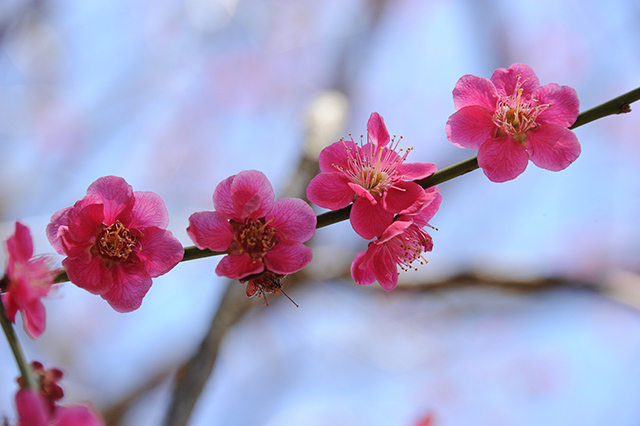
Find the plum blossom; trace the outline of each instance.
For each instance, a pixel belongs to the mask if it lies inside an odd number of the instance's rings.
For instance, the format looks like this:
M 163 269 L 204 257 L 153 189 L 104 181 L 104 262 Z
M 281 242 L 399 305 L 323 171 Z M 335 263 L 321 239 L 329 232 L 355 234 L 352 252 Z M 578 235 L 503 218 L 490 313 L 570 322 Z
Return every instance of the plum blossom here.
M 428 163 L 404 163 L 411 149 L 407 149 L 402 156 L 396 151 L 399 141 L 390 138 L 382 116 L 375 112 L 370 115 L 367 127 L 367 143 L 341 140 L 330 145 L 321 152 L 319 162 L 321 173 L 312 179 L 307 189 L 307 196 L 310 201 L 321 207 L 333 210 L 344 208 L 355 200 L 350 215 L 350 222 L 356 233 L 366 239 L 371 239 L 381 234 L 392 222 L 395 214 L 412 214 L 420 211 L 427 200 L 423 190 L 414 180 L 422 179 L 436 172 L 435 164 Z
M 398 267 L 405 271 L 413 268 L 412 264 L 416 261 L 425 263 L 422 253 L 433 249 L 432 237 L 422 228 L 429 226 L 428 222 L 439 209 L 442 199 L 437 189 L 429 188 L 424 191 L 428 201 L 425 207 L 418 213 L 411 215 L 399 215 L 382 233 L 376 240 L 370 242 L 366 251 L 356 255 L 351 267 L 352 278 L 360 285 L 369 285 L 377 280 L 383 289 L 389 291 L 396 287 L 398 280 Z
M 39 387 L 37 391 L 26 388 L 21 378 L 17 379 L 21 387 L 15 396 L 18 415 L 18 426 L 104 426 L 104 422 L 91 405 L 60 406 L 56 403 L 64 396 L 62 388 L 56 383 L 63 377 L 63 372 L 56 368 L 45 370 L 40 362 L 33 362 L 31 366 L 36 377 Z
M 61 210 L 53 215 L 47 229 L 48 239 L 57 252 L 67 256 L 62 263 L 71 282 L 104 299 L 118 312 L 129 312 L 139 308 L 145 295 L 151 286 L 152 279 L 168 272 L 183 258 L 184 250 L 181 244 L 166 228 L 169 222 L 169 215 L 163 200 L 156 193 L 136 191 L 122 178 L 113 176 L 98 178 L 88 189 L 87 195 L 72 206 Z
M 272 292 L 282 287 L 272 285 L 275 279 L 278 284 L 285 275 L 298 271 L 305 267 L 312 259 L 311 249 L 303 245 L 315 234 L 316 217 L 311 207 L 301 199 L 286 198 L 275 201 L 275 194 L 269 181 L 263 173 L 255 170 L 241 172 L 226 179 L 216 186 L 213 196 L 214 211 L 197 212 L 190 216 L 187 232 L 198 248 L 228 253 L 221 260 L 215 269 L 217 275 L 248 282 L 247 293 L 250 296 Z
M 45 310 L 40 298 L 46 297 L 51 288 L 55 273 L 49 266 L 50 260 L 45 257 L 33 258 L 33 243 L 29 229 L 20 222 L 15 222 L 15 233 L 6 240 L 7 262 L 6 273 L 2 281 L 2 301 L 6 317 L 14 324 L 17 311 L 21 312 L 25 331 L 32 338 L 38 338 L 45 329 Z
M 514 179 L 526 169 L 529 159 L 538 167 L 553 171 L 563 170 L 579 157 L 582 149 L 574 133 L 568 129 L 576 120 L 579 114 L 579 101 L 575 89 L 553 83 L 541 86 L 537 77 L 529 66 L 517 63 L 506 69 L 500 68 L 495 71 L 490 80 L 472 75 L 465 75 L 459 79 L 453 91 L 454 105 L 457 111 L 450 117 L 446 125 L 446 133 L 449 140 L 459 147 L 478 150 L 478 165 L 492 182 L 502 182 Z

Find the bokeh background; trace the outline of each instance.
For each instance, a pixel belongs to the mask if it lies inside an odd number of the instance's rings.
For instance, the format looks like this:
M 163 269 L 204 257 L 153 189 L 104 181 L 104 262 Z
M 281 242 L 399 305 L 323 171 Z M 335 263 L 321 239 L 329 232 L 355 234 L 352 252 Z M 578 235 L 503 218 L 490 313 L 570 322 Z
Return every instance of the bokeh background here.
M 193 211 L 212 210 L 211 194 L 219 181 L 244 169 L 259 169 L 267 175 L 280 195 L 304 192 L 306 182 L 297 171 L 302 159 L 313 160 L 321 147 L 349 134 L 359 138 L 372 111 L 382 114 L 391 133 L 403 137 L 401 146 L 414 148 L 408 160 L 431 162 L 442 168 L 476 155 L 449 144 L 443 129 L 454 109 L 451 92 L 458 78 L 467 73 L 487 77 L 497 68 L 521 61 L 533 67 L 543 84 L 554 82 L 576 88 L 583 111 L 640 86 L 640 5 L 637 1 L 377 0 L 99 0 L 91 1 L 3 0 L 0 4 L 0 237 L 7 238 L 17 219 L 31 226 L 37 253 L 54 254 L 43 233 L 51 215 L 81 198 L 95 178 L 111 174 L 124 177 L 136 190 L 154 191 L 164 198 L 171 215 L 170 230 L 188 247 L 187 220 Z M 640 123 L 636 113 L 608 117 L 575 130 L 584 150 L 577 162 L 558 174 L 531 167 L 514 181 L 494 185 L 479 170 L 441 185 L 444 202 L 432 222 L 435 247 L 418 271 L 402 274 L 400 288 L 387 294 L 376 286 L 358 287 L 348 276 L 349 261 L 367 246 L 344 222 L 318 231 L 311 243 L 315 255 L 302 284 L 289 292 L 300 308 L 281 297 L 253 300 L 254 306 L 228 334 L 190 425 L 415 425 L 430 415 L 434 425 L 636 425 L 640 423 L 640 291 L 640 166 Z M 47 331 L 33 342 L 17 327 L 29 357 L 65 369 L 66 404 L 88 399 L 105 414 L 122 407 L 112 425 L 161 425 L 171 396 L 173 371 L 198 347 L 228 281 L 215 276 L 215 257 L 181 263 L 172 272 L 155 280 L 139 311 L 118 315 L 102 300 L 66 282 L 46 301 Z M 7 345 L 0 344 L 0 415 L 13 419 L 16 369 Z M 530 285 L 552 277 L 553 285 Z

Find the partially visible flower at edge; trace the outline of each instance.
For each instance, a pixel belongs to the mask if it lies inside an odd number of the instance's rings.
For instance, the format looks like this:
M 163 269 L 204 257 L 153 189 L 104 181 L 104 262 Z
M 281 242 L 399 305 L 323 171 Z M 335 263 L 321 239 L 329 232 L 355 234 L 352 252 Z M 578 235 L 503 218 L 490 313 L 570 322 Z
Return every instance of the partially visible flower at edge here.
M 216 274 L 244 282 L 248 281 L 247 296 L 269 292 L 273 292 L 267 284 L 274 276 L 279 282 L 285 275 L 296 272 L 308 265 L 312 258 L 312 250 L 303 244 L 314 235 L 317 220 L 312 208 L 304 200 L 293 198 L 286 198 L 275 201 L 275 194 L 269 181 L 263 173 L 255 170 L 248 170 L 229 177 L 216 186 L 213 196 L 214 211 L 197 212 L 191 215 L 187 232 L 198 248 L 228 253 L 220 261 L 216 268 Z
M 391 139 L 382 117 L 375 112 L 370 115 L 367 126 L 367 143 L 358 145 L 352 139 L 348 141 L 342 140 L 334 143 L 323 150 L 319 158 L 320 174 L 314 177 L 309 184 L 306 191 L 308 199 L 318 206 L 333 210 L 341 209 L 354 202 L 350 215 L 350 222 L 355 232 L 362 237 L 369 240 L 381 234 L 391 223 L 396 214 L 412 214 L 420 211 L 426 201 L 423 189 L 413 181 L 425 178 L 437 170 L 435 165 L 430 163 L 404 163 L 411 149 L 407 149 L 402 156 L 396 151 L 399 140 Z
M 31 234 L 28 227 L 19 222 L 15 222 L 15 233 L 6 240 L 7 264 L 5 276 L 2 280 L 2 289 L 3 293 L 1 297 L 7 319 L 14 323 L 17 311 L 21 312 L 25 331 L 32 338 L 38 338 L 45 329 L 45 310 L 40 298 L 47 296 L 51 288 L 55 273 L 50 267 L 51 260 L 46 257 L 39 257 L 33 258 L 33 244 Z
M 63 390 L 57 383 L 63 376 L 62 371 L 56 368 L 44 369 L 42 364 L 38 362 L 33 362 L 31 367 L 37 378 L 40 387 L 38 391 L 26 389 L 20 378 L 18 382 L 21 387 L 15 396 L 18 416 L 18 426 L 104 426 L 104 422 L 99 415 L 91 405 L 83 405 L 61 406 L 56 403 L 63 397 Z
M 459 79 L 453 91 L 454 105 L 457 111 L 447 120 L 446 133 L 449 140 L 459 147 L 478 150 L 478 165 L 492 182 L 502 182 L 514 179 L 526 169 L 529 159 L 538 167 L 553 171 L 563 170 L 579 157 L 581 148 L 576 136 L 569 128 L 576 120 L 579 114 L 579 101 L 576 91 L 570 87 L 552 83 L 540 87 L 538 78 L 529 66 L 517 63 L 511 65 L 508 69 L 500 68 L 495 71 L 490 80 L 472 75 L 465 75 Z
M 422 259 L 422 253 L 433 249 L 432 238 L 422 227 L 429 226 L 428 222 L 436 213 L 440 206 L 442 199 L 438 188 L 429 188 L 423 191 L 429 196 L 430 202 L 419 212 L 413 215 L 399 215 L 384 231 L 377 239 L 369 243 L 366 251 L 357 254 L 353 261 L 351 268 L 352 279 L 361 285 L 369 285 L 377 280 L 383 289 L 388 291 L 392 290 L 397 286 L 398 278 L 398 266 L 403 270 L 410 270 L 415 260 Z
M 129 312 L 139 308 L 145 295 L 152 284 L 152 279 L 168 272 L 184 257 L 184 250 L 180 242 L 166 228 L 169 222 L 169 215 L 163 200 L 154 192 L 133 191 L 132 187 L 121 177 L 107 176 L 98 179 L 88 187 L 87 195 L 72 206 L 61 210 L 53 215 L 47 229 L 47 237 L 58 253 L 68 256 L 61 262 L 71 282 L 84 289 L 103 298 L 118 312 Z

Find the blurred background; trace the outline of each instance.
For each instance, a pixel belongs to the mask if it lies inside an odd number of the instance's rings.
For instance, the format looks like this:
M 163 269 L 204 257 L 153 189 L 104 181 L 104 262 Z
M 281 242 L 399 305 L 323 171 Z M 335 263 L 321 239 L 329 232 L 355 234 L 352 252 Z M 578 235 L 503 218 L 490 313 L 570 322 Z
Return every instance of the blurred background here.
M 520 61 L 534 68 L 542 84 L 554 82 L 577 89 L 583 111 L 640 86 L 640 6 L 637 1 L 375 0 L 163 0 L 29 1 L 3 0 L 0 4 L 0 237 L 5 240 L 19 219 L 31 228 L 38 254 L 54 254 L 43 232 L 52 214 L 83 197 L 88 186 L 101 175 L 122 175 L 136 190 L 155 191 L 165 200 L 171 216 L 169 228 L 186 247 L 192 245 L 185 231 L 191 212 L 213 209 L 211 194 L 220 180 L 246 169 L 261 169 L 273 183 L 277 195 L 302 196 L 320 149 L 342 137 L 363 135 L 371 111 L 382 114 L 391 133 L 402 137 L 401 148 L 414 147 L 407 161 L 433 162 L 441 169 L 476 155 L 449 144 L 443 129 L 454 109 L 451 92 L 458 78 L 467 73 L 489 78 L 495 69 Z M 226 334 L 213 372 L 193 412 L 189 425 L 426 425 L 429 418 L 433 425 L 636 425 L 640 423 L 640 226 L 637 219 L 640 208 L 640 123 L 636 113 L 608 117 L 575 130 L 584 150 L 577 162 L 558 174 L 531 166 L 515 181 L 494 185 L 478 170 L 441 185 L 443 204 L 433 221 L 434 250 L 417 272 L 402 273 L 399 288 L 386 294 L 377 284 L 359 288 L 348 275 L 350 261 L 367 246 L 345 222 L 318 230 L 312 242 L 314 260 L 288 292 L 300 307 L 279 296 L 252 300 L 248 310 Z M 45 301 L 48 328 L 38 341 L 30 341 L 18 321 L 17 330 L 29 357 L 65 370 L 66 404 L 89 399 L 113 425 L 162 425 L 170 403 L 175 370 L 196 351 L 219 305 L 227 281 L 215 276 L 216 257 L 181 263 L 172 272 L 155 280 L 139 311 L 118 315 L 101 299 L 65 282 Z M 17 369 L 7 345 L 0 343 L 0 415 L 14 420 Z

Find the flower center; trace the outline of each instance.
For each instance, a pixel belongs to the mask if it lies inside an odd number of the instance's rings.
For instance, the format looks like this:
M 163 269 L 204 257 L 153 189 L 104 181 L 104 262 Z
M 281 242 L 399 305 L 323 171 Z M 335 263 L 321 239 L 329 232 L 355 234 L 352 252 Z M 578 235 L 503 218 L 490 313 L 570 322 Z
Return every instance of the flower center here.
M 230 247 L 229 254 L 236 254 L 247 253 L 255 260 L 262 260 L 263 256 L 276 244 L 276 230 L 271 226 L 263 222 L 263 220 L 248 219 L 244 224 L 235 224 L 236 230 L 235 229 L 234 241 Z
M 531 130 L 537 127 L 536 118 L 544 111 L 549 108 L 550 104 L 541 104 L 538 99 L 532 96 L 528 99 L 523 99 L 523 93 L 521 76 L 517 76 L 518 80 L 513 94 L 508 96 L 501 96 L 498 101 L 496 110 L 493 117 L 493 122 L 498 128 L 498 136 L 503 136 L 507 135 L 511 136 L 523 145 L 526 144 L 526 133 Z
M 347 166 L 346 170 L 340 166 L 334 165 L 335 168 L 345 173 L 350 179 L 354 183 L 362 187 L 373 195 L 382 196 L 387 189 L 403 178 L 398 169 L 400 165 L 404 162 L 411 148 L 407 149 L 403 156 L 399 155 L 396 149 L 401 137 L 396 142 L 395 137 L 390 142 L 389 146 L 382 146 L 372 143 L 363 146 L 361 141 L 360 145 L 356 145 L 355 149 L 347 148 Z
M 103 228 L 98 240 L 97 246 L 99 253 L 103 256 L 113 260 L 126 261 L 136 245 L 136 238 L 129 229 L 127 229 L 118 219 L 114 224 Z
M 403 271 L 408 271 L 412 269 L 417 270 L 417 268 L 411 266 L 414 261 L 421 259 L 420 264 L 428 263 L 422 256 L 423 252 L 432 250 L 433 244 L 431 236 L 425 231 L 417 226 L 413 225 L 407 228 L 403 233 L 390 240 L 387 245 L 394 259 Z

